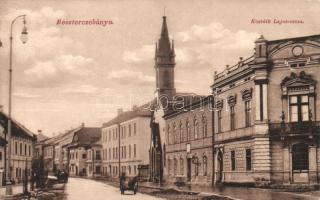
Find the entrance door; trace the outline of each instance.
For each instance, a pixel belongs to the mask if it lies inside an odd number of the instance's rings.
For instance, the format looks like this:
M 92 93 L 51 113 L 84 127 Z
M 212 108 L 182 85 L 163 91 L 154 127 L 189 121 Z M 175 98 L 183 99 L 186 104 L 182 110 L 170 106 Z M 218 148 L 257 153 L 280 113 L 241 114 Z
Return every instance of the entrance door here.
M 188 158 L 187 161 L 187 181 L 190 182 L 191 180 L 191 158 Z
M 293 176 L 293 180 L 295 183 L 308 182 L 309 164 L 309 156 L 308 145 L 306 144 L 300 143 L 292 146 L 292 164 Z
M 223 172 L 223 155 L 221 151 L 218 152 L 217 161 L 217 165 L 218 163 L 217 168 L 217 182 L 222 182 Z

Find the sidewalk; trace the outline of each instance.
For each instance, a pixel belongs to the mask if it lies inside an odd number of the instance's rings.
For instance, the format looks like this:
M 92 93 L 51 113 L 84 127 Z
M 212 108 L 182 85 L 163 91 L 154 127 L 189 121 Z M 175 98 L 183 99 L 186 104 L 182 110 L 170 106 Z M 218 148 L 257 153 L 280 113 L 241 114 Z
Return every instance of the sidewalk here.
M 21 193 L 23 193 L 23 186 L 22 184 L 18 184 L 16 185 L 12 185 L 12 189 L 13 195 Z M 0 197 L 3 196 L 5 196 L 6 192 L 6 186 L 2 186 L 1 188 L 0 186 Z

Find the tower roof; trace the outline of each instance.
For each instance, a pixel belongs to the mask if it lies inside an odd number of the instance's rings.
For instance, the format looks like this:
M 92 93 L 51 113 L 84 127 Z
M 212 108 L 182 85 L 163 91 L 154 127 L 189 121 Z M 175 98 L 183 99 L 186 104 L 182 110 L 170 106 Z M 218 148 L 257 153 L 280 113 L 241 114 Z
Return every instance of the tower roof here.
M 156 56 L 159 56 L 163 58 L 163 61 L 165 61 L 165 63 L 170 63 L 171 59 L 171 57 L 174 57 L 174 51 L 173 47 L 170 42 L 168 29 L 166 20 L 166 16 L 163 16 L 163 18 L 161 32 L 160 38 L 158 42 L 158 45 L 156 45 Z

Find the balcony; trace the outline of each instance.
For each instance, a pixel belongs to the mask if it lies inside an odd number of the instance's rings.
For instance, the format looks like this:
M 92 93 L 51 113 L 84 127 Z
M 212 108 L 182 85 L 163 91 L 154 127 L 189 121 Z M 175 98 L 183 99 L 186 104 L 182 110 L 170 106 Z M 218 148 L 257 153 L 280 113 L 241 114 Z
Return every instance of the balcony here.
M 274 123 L 269 123 L 269 131 L 271 135 L 282 135 L 280 136 L 289 135 L 293 136 L 298 135 L 316 135 L 320 133 L 320 121 L 307 121 L 303 122 L 294 122 L 286 123 L 282 122 Z

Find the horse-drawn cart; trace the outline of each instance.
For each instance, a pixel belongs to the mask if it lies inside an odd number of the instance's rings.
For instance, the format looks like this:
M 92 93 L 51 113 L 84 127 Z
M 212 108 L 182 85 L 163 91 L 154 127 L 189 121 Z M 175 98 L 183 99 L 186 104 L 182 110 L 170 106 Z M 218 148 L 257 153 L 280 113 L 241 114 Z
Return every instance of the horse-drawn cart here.
M 130 190 L 134 192 L 134 194 L 136 194 L 138 190 L 138 177 L 134 177 L 130 179 L 129 177 L 128 179 L 124 176 L 123 175 L 120 179 L 120 188 L 121 194 L 125 194 L 123 193 L 127 190 Z

